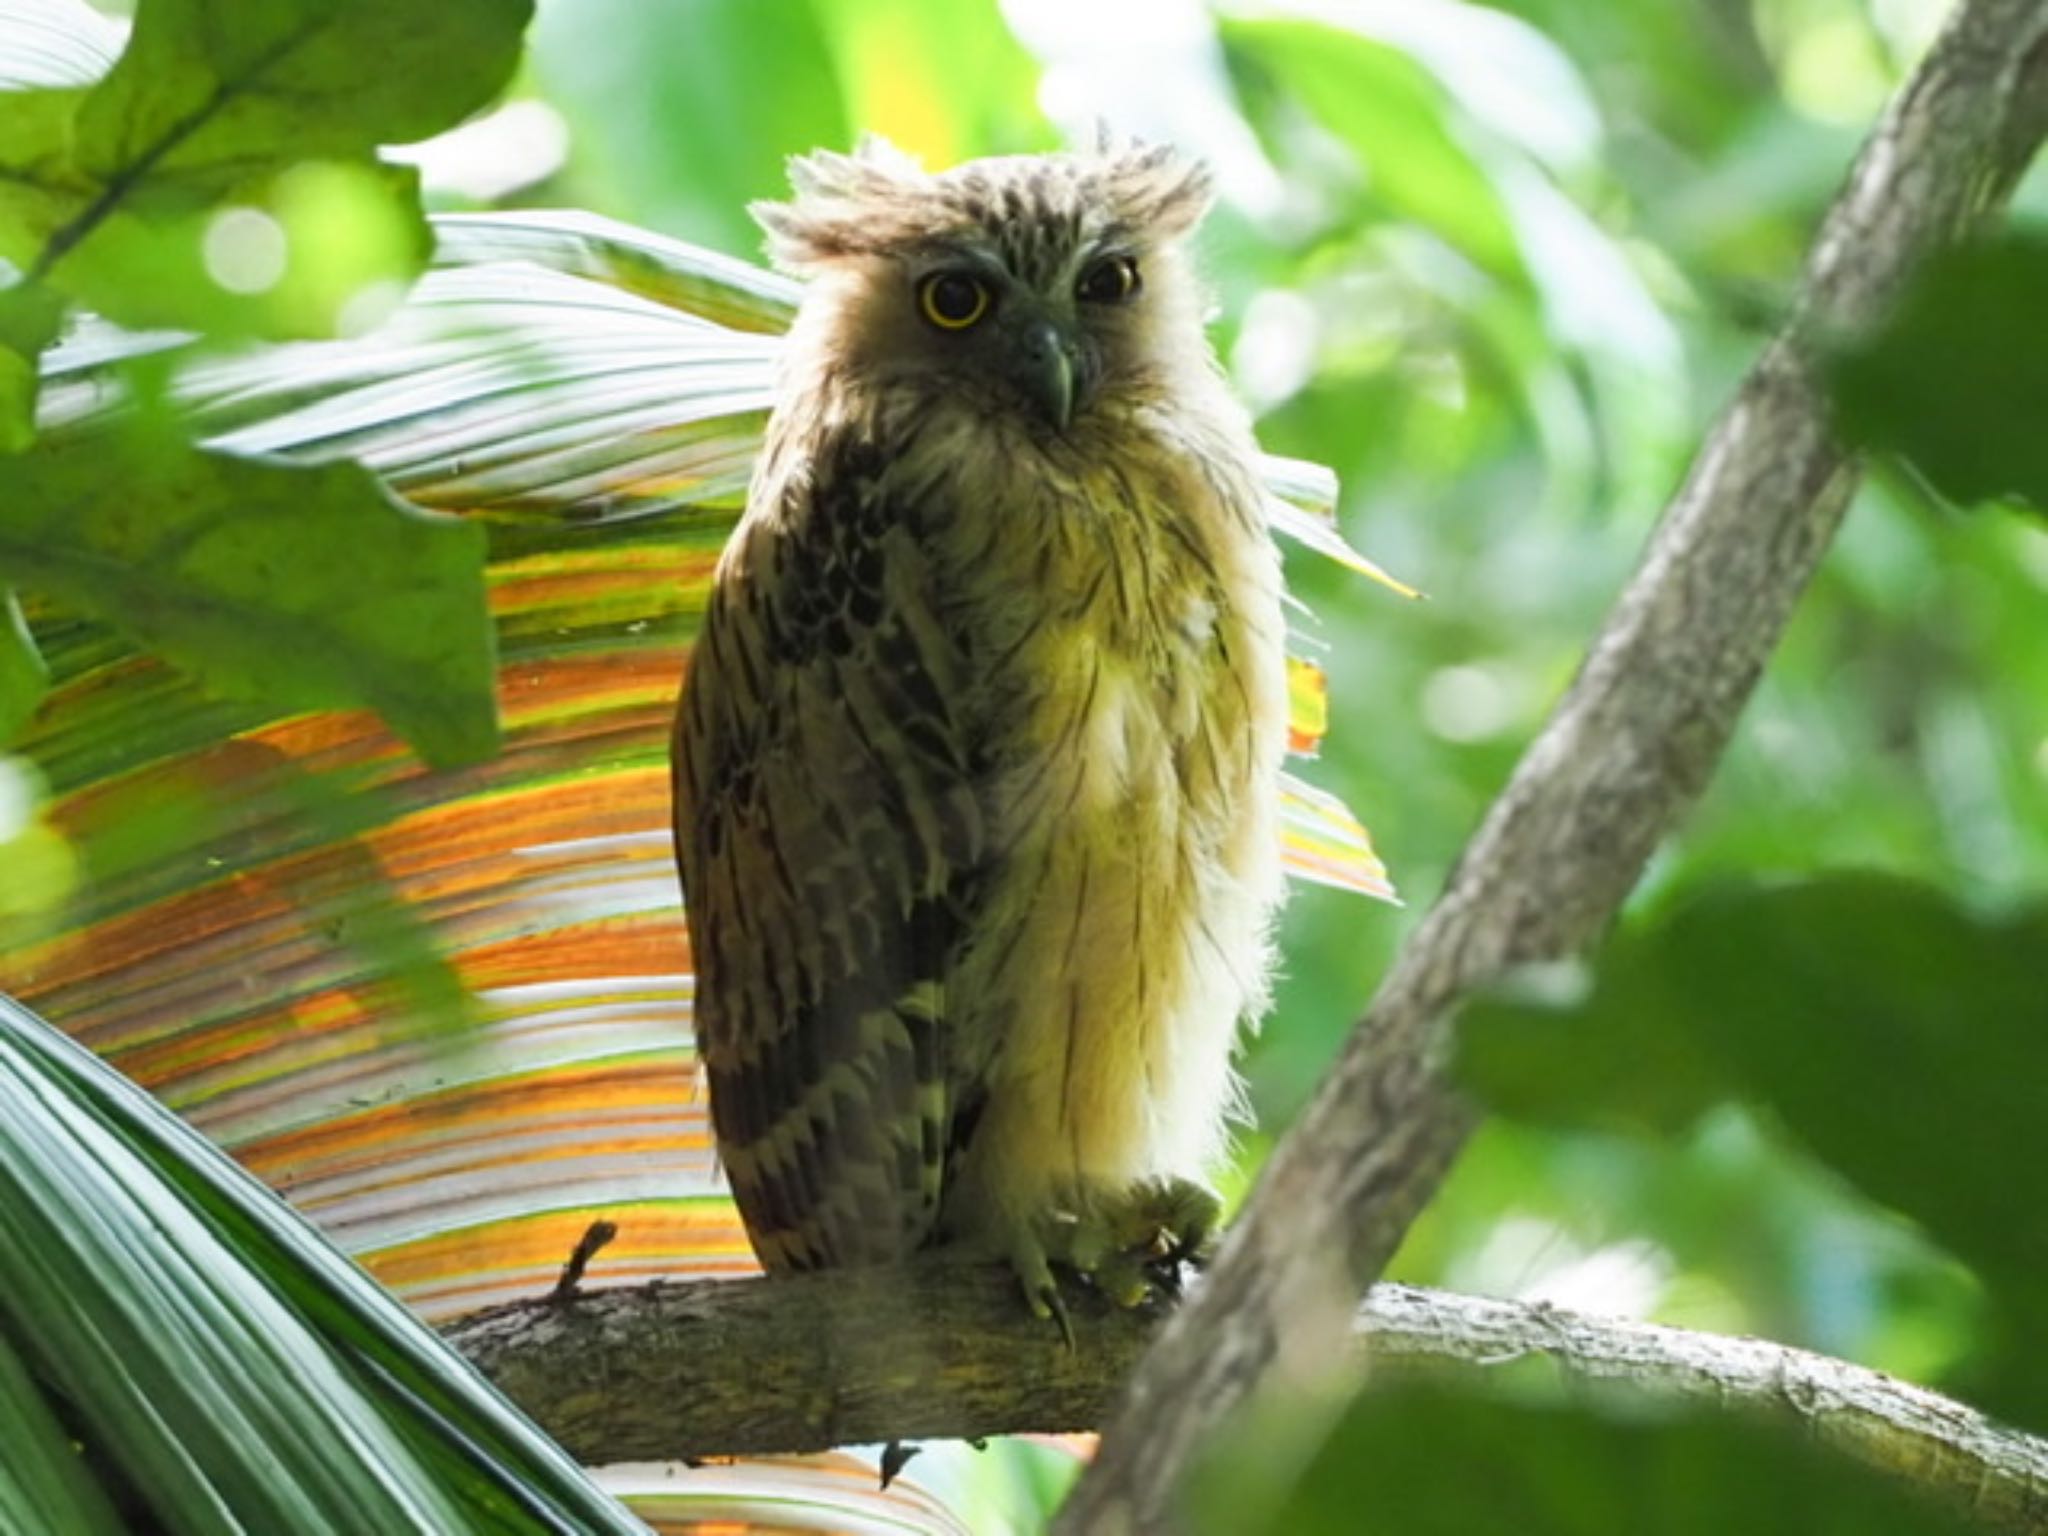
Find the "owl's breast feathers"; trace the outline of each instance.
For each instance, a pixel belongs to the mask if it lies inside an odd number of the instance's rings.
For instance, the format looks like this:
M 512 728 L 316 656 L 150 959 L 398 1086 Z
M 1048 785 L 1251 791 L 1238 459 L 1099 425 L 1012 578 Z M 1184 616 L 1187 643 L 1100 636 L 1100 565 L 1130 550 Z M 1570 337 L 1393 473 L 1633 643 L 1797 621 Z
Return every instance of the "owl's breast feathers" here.
M 722 1156 L 758 1252 L 770 1269 L 894 1259 L 931 1240 L 992 1241 L 1064 1190 L 1197 1169 L 1218 1150 L 1233 1086 L 1228 1062 L 1239 1021 L 1260 1011 L 1279 876 L 1275 806 L 1286 711 L 1277 561 L 1259 512 L 1249 437 L 1239 424 L 1134 412 L 1052 445 L 937 409 L 896 434 L 872 415 L 777 440 L 722 569 L 677 724 L 678 834 L 698 980 L 698 1029 Z

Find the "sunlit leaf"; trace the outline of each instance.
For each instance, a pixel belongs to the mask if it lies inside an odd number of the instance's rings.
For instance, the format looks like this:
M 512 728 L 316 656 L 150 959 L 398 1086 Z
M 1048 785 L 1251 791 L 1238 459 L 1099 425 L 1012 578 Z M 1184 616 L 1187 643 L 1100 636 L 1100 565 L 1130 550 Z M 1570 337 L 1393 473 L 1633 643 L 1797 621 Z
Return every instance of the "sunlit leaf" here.
M 418 202 L 417 174 L 412 168 L 365 161 L 305 160 L 262 174 L 224 193 L 222 204 L 153 218 L 116 210 L 52 272 L 52 279 L 89 307 L 133 327 L 188 327 L 218 338 L 327 336 L 357 326 L 358 300 L 388 295 L 387 309 L 424 265 L 433 241 Z
M 1338 492 L 1335 475 L 1323 466 L 1267 455 L 1262 464 L 1269 493 L 1268 517 L 1275 530 L 1406 597 L 1420 597 L 1418 590 L 1395 578 L 1346 542 L 1336 527 L 1335 514 Z
M 775 1536 L 781 1532 L 817 1531 L 854 1536 L 972 1536 L 972 1531 L 938 1501 L 915 1487 L 915 1472 L 882 1490 L 872 1462 L 843 1454 L 711 1464 L 681 1472 L 674 1468 L 620 1467 L 597 1473 L 602 1485 L 625 1502 L 661 1536 Z
M 94 193 L 94 183 L 71 163 L 76 111 L 86 92 L 80 88 L 61 88 L 0 92 L 0 258 L 26 270 L 41 256 L 51 235 L 88 206 Z
M 212 688 L 231 695 L 263 697 L 303 707 L 368 704 L 391 720 L 435 762 L 475 757 L 492 748 L 496 730 L 487 708 L 491 660 L 479 575 L 483 540 L 477 528 L 403 507 L 356 465 L 288 466 L 200 451 L 138 431 L 94 430 L 48 440 L 24 455 L 0 461 L 0 576 L 64 598 L 200 673 Z M 144 483 L 156 489 L 147 504 L 135 492 Z
M 1296 877 L 1394 902 L 1395 890 L 1365 828 L 1338 798 L 1292 775 L 1283 775 L 1283 844 L 1288 872 Z
M 737 331 L 781 333 L 792 320 L 801 292 L 799 283 L 762 267 L 593 214 L 574 210 L 524 210 L 480 215 L 443 215 L 436 219 L 437 263 L 450 268 L 519 261 L 578 276 Z
M 412 172 L 375 162 L 377 145 L 421 138 L 458 122 L 502 86 L 516 60 L 531 0 L 454 0 L 422 10 L 390 0 L 144 0 L 120 58 L 91 87 L 0 94 L 0 255 L 106 316 L 137 325 L 182 324 L 217 331 L 286 335 L 331 333 L 343 316 L 350 294 L 369 283 L 410 279 L 428 253 Z M 30 22 L 0 15 L 0 36 L 28 34 Z
M 250 164 L 369 154 L 380 144 L 412 142 L 458 122 L 497 93 L 517 61 L 531 0 L 445 0 L 427 8 L 397 0 L 141 0 L 129 46 L 79 111 L 78 158 L 83 170 L 142 202 L 210 198 L 246 178 Z

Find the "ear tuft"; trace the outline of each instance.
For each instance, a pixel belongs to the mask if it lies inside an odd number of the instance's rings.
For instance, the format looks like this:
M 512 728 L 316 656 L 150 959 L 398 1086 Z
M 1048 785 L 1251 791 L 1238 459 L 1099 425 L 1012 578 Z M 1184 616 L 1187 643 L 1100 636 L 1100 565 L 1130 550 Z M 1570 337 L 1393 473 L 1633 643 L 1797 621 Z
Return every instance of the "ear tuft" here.
M 874 248 L 872 224 L 878 209 L 894 203 L 923 174 L 915 161 L 878 136 L 866 135 L 852 155 L 822 150 L 794 157 L 787 164 L 794 196 L 789 202 L 754 202 L 748 212 L 766 233 L 769 257 L 778 268 L 800 274 L 832 260 Z
M 1200 162 L 1183 156 L 1170 145 L 1131 143 L 1114 151 L 1105 178 L 1127 224 L 1138 233 L 1163 242 L 1187 235 L 1206 214 L 1214 198 L 1209 170 Z

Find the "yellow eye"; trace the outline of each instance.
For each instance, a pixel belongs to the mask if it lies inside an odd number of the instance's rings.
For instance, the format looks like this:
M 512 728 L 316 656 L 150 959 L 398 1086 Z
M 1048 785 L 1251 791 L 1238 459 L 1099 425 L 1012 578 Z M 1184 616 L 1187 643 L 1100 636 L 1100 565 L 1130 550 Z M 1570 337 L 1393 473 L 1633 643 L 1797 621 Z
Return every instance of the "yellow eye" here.
M 937 273 L 923 279 L 918 288 L 919 305 L 923 316 L 931 323 L 944 330 L 957 331 L 969 328 L 986 316 L 992 303 L 988 286 L 978 278 L 967 273 L 953 271 Z
M 1076 286 L 1077 297 L 1085 302 L 1118 303 L 1133 297 L 1141 287 L 1136 259 L 1120 255 L 1105 258 L 1095 263 L 1083 272 Z

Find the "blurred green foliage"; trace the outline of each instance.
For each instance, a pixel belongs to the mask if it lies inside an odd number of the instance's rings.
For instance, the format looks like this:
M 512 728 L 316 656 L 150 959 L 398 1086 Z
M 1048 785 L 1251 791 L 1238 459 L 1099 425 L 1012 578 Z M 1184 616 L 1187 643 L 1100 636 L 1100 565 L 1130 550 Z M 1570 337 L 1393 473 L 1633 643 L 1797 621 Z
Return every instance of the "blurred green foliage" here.
M 1537 1123 L 1609 1125 L 1679 1134 L 1717 1102 L 1738 1097 L 1761 1108 L 1789 1142 L 1804 1146 L 1874 1201 L 1910 1217 L 1972 1268 L 1989 1295 L 1995 1347 L 1969 1383 L 1974 1397 L 2011 1418 L 2048 1428 L 2048 1407 L 2034 1362 L 2048 1328 L 2048 1226 L 2015 1209 L 2013 1180 L 2048 1165 L 2048 1126 L 2040 1095 L 2048 1076 L 2048 990 L 2041 985 L 2040 960 L 2048 951 L 2048 910 L 1987 918 L 1957 905 L 1932 885 L 1885 875 L 1840 874 L 1786 884 L 1724 881 L 1673 896 L 1670 909 L 1608 945 L 1589 993 L 1560 1006 L 1529 1002 L 1467 1010 L 1461 1040 L 1466 1077 L 1491 1107 Z M 1563 1074 L 1558 1061 L 1588 1064 Z
M 1208 1536 L 1617 1536 L 1646 1529 L 1674 1536 L 1939 1536 L 1976 1529 L 1962 1519 L 1920 1506 L 1894 1486 L 1876 1482 L 1846 1459 L 1774 1424 L 1700 1409 L 1674 1412 L 1594 1395 L 1565 1405 L 1530 1394 L 1459 1395 L 1410 1387 L 1366 1394 L 1321 1436 L 1296 1477 L 1275 1476 L 1275 1461 L 1247 1474 L 1248 1456 L 1218 1460 L 1197 1476 L 1188 1504 L 1191 1528 Z

